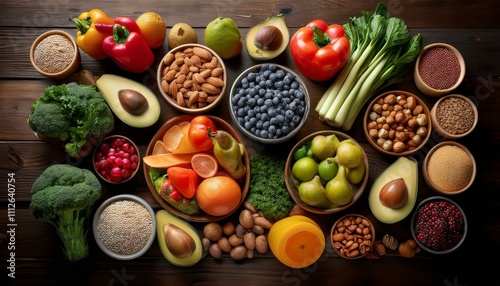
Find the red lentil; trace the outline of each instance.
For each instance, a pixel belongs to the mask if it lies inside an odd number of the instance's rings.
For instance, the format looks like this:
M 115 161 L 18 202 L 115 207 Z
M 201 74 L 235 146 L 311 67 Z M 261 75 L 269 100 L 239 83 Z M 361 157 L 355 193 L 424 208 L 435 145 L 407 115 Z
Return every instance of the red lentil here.
M 468 102 L 461 98 L 455 97 L 451 97 L 445 99 L 438 104 L 436 111 L 436 115 L 437 123 L 447 132 L 451 134 L 456 135 L 465 133 L 470 130 L 473 126 L 475 120 L 474 115 L 474 111 L 472 107 Z
M 429 87 L 440 90 L 448 89 L 454 86 L 460 77 L 461 69 L 460 63 L 458 59 L 451 50 L 443 47 L 434 47 L 424 51 L 419 62 L 418 72 L 422 79 Z
M 71 63 L 75 55 L 75 51 L 73 46 L 70 40 L 65 37 L 61 35 L 50 35 L 41 41 L 36 47 L 34 51 L 34 59 L 35 63 L 42 71 L 50 73 L 55 73 L 60 72 L 66 69 Z

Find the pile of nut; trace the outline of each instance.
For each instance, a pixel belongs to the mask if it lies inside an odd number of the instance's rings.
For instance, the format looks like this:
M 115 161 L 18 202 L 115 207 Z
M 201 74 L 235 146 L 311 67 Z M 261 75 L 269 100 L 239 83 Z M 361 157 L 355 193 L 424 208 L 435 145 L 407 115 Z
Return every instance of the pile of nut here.
M 408 239 L 400 243 L 393 235 L 385 234 L 382 239 L 374 242 L 372 251 L 369 252 L 366 257 L 369 259 L 377 259 L 382 256 L 386 255 L 386 249 L 390 251 L 395 251 L 401 256 L 405 258 L 411 258 L 420 252 L 420 248 L 417 244 L 414 239 Z
M 375 234 L 373 232 L 373 227 L 369 220 L 361 216 L 351 215 L 342 219 L 334 225 L 332 232 L 332 239 L 333 247 L 339 254 L 348 258 L 354 258 L 362 256 L 368 253 L 372 248 L 372 242 Z
M 180 51 L 173 53 L 168 53 L 163 60 L 161 87 L 163 91 L 173 97 L 179 106 L 194 109 L 201 108 L 212 103 L 220 96 L 225 84 L 223 77 L 224 70 L 217 58 L 209 51 L 201 47 L 188 47 Z
M 222 225 L 216 222 L 212 222 L 205 225 L 203 229 L 203 236 L 202 240 L 204 248 L 210 255 L 216 259 L 220 259 L 223 253 L 228 253 L 231 258 L 235 260 L 241 260 L 247 258 L 252 259 L 255 251 L 262 254 L 267 252 L 268 246 L 266 231 L 271 228 L 272 223 L 258 212 L 249 204 L 245 202 L 245 208 L 240 212 L 239 221 L 236 225 L 230 221 L 226 222 Z
M 367 124 L 367 128 L 370 138 L 375 141 L 377 145 L 384 150 L 398 153 L 415 149 L 420 145 L 428 133 L 429 124 L 427 116 L 424 111 L 424 106 L 418 103 L 414 96 L 406 96 L 402 94 L 398 95 L 391 93 L 383 97 L 373 104 L 369 112 Z

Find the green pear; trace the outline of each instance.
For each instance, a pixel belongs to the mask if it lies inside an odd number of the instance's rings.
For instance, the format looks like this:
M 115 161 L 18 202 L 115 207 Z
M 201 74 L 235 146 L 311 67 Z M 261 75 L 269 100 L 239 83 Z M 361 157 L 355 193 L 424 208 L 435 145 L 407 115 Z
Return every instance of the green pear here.
M 358 166 L 362 162 L 363 158 L 363 150 L 356 144 L 348 139 L 342 141 L 338 146 L 336 154 L 336 159 L 338 164 L 346 167 L 347 168 L 354 168 Z
M 320 160 L 323 160 L 329 157 L 335 156 L 337 148 L 340 143 L 340 141 L 334 133 L 330 135 L 316 135 L 312 140 L 310 149 L 315 157 L 316 157 Z
M 317 174 L 311 180 L 306 182 L 302 182 L 299 186 L 299 197 L 301 201 L 310 206 L 321 208 L 328 208 L 332 206 L 332 204 L 327 198 L 325 194 L 325 189 L 321 182 L 320 178 Z
M 346 171 L 347 180 L 351 183 L 355 185 L 359 183 L 363 180 L 365 173 L 365 165 L 363 161 L 361 161 L 361 163 L 357 166 L 353 168 L 348 168 Z
M 328 157 L 320 162 L 318 165 L 318 174 L 321 179 L 326 182 L 327 182 L 334 178 L 336 175 L 338 171 L 338 165 L 334 157 Z
M 325 187 L 325 193 L 328 200 L 335 204 L 340 206 L 345 205 L 352 201 L 353 197 L 354 197 L 354 193 L 350 184 L 347 179 L 346 172 L 346 167 L 340 164 L 336 177 L 328 182 Z

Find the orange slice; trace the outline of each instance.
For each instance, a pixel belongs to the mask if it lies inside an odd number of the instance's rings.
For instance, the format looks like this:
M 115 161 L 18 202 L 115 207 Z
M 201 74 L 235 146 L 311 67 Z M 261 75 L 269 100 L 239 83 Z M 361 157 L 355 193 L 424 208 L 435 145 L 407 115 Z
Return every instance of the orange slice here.
M 169 153 L 167 149 L 166 149 L 164 144 L 162 140 L 157 140 L 153 148 L 152 153 L 153 155 L 160 154 L 164 154 Z
M 182 130 L 179 126 L 179 125 L 175 125 L 166 131 L 163 137 L 163 144 L 166 150 L 170 151 L 178 147 L 183 136 Z
M 189 153 L 194 153 L 200 151 L 192 145 L 189 139 L 188 134 L 190 125 L 190 121 L 183 121 L 178 124 L 173 126 L 164 134 L 163 139 L 163 143 L 165 146 L 166 150 L 172 153 L 182 154 Z
M 197 153 L 192 156 L 191 161 L 191 167 L 199 176 L 203 178 L 207 178 L 212 177 L 217 174 L 218 170 L 218 162 L 216 158 L 212 155 L 207 153 Z
M 143 159 L 144 163 L 149 166 L 155 168 L 168 168 L 174 166 L 178 166 L 189 167 L 193 154 L 183 154 L 167 153 L 165 154 L 158 154 L 145 156 Z

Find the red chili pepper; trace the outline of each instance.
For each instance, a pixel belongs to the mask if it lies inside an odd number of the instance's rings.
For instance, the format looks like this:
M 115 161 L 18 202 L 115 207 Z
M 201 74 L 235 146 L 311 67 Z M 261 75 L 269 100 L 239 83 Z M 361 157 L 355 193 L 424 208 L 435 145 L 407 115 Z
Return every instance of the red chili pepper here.
M 121 16 L 113 19 L 113 24 L 99 22 L 94 24 L 95 27 L 98 31 L 112 35 L 113 33 L 113 28 L 115 24 L 118 24 L 125 27 L 129 32 L 135 32 L 139 34 L 141 34 L 141 30 L 134 19 L 130 17 L 125 16 Z
M 121 25 L 115 24 L 113 28 L 113 34 L 105 38 L 102 44 L 103 49 L 121 69 L 131 72 L 138 73 L 146 71 L 154 62 L 154 55 L 153 53 L 144 39 L 139 33 L 133 32 L 129 32 L 128 29 Z
M 306 26 L 299 29 L 292 37 L 290 44 L 290 50 L 295 63 L 300 72 L 309 79 L 316 81 L 324 81 L 333 77 L 339 70 L 343 68 L 349 58 L 350 50 L 350 43 L 348 39 L 345 35 L 343 27 L 338 24 L 327 25 L 323 20 L 314 20 Z

